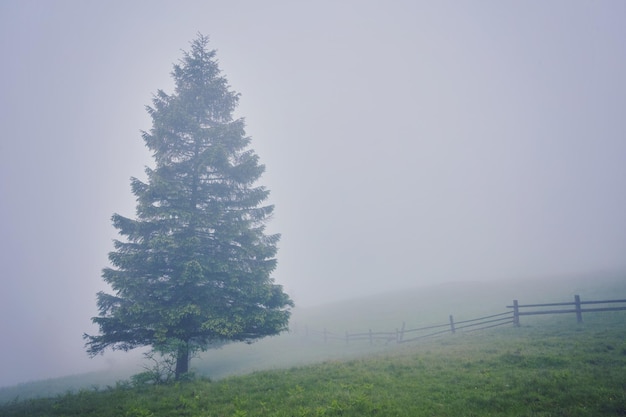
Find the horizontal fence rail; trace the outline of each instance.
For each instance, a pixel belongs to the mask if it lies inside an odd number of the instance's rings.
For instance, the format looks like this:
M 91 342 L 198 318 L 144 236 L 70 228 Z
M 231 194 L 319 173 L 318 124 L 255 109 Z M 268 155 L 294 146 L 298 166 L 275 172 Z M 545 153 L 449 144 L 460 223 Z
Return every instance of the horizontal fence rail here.
M 614 303 L 626 304 L 626 299 L 616 300 L 586 301 L 581 301 L 580 296 L 575 294 L 574 302 L 547 303 L 541 304 L 530 304 L 520 305 L 518 300 L 514 300 L 513 305 L 505 307 L 513 309 L 514 325 L 519 327 L 520 323 L 520 316 L 538 315 L 576 313 L 578 324 L 583 322 L 582 314 L 585 313 L 597 312 L 620 311 L 626 310 L 626 306 L 591 308 L 583 308 L 583 305 L 598 304 L 616 304 Z M 534 310 L 535 308 L 554 307 L 562 307 L 565 306 L 574 306 L 574 308 L 564 308 L 545 310 Z M 531 309 L 526 311 L 520 309 Z
M 411 342 L 426 338 L 447 334 L 453 334 L 459 331 L 469 332 L 476 331 L 513 323 L 513 315 L 511 311 L 502 313 L 469 320 L 459 321 L 455 322 L 452 315 L 449 316 L 449 323 L 432 325 L 416 328 L 407 329 L 404 321 L 401 328 L 394 331 L 373 331 L 369 328 L 368 332 L 352 333 L 347 331 L 343 334 L 334 333 L 326 329 L 321 331 L 312 329 L 305 325 L 305 334 L 308 338 L 309 335 L 321 336 L 325 343 L 335 340 L 339 341 L 343 341 L 348 344 L 354 341 L 369 341 L 370 345 L 377 341 L 383 341 L 386 343 L 404 343 Z
M 481 326 L 481 327 L 468 330 L 468 332 L 486 329 L 495 327 L 506 324 L 513 324 L 513 318 L 511 312 L 507 312 L 498 314 L 485 317 L 479 319 L 475 319 L 457 322 L 457 324 L 473 323 L 462 326 L 457 326 L 456 329 L 463 329 L 477 326 Z M 486 326 L 484 324 L 489 324 L 491 325 Z M 496 317 L 500 317 L 496 319 L 492 319 Z M 491 318 L 492 320 L 486 320 Z M 490 324 L 491 323 L 497 323 L 495 324 Z
M 513 317 L 510 311 L 498 314 L 462 321 L 455 322 L 452 315 L 449 316 L 449 323 L 445 324 L 428 326 L 415 329 L 404 330 L 400 335 L 397 343 L 403 343 L 415 341 L 426 338 L 451 333 L 453 334 L 460 330 L 467 332 L 482 330 L 506 324 L 513 324 Z M 407 339 L 403 338 L 405 333 L 426 332 L 418 335 L 413 336 Z
M 626 310 L 626 299 L 594 301 L 581 301 L 580 296 L 576 295 L 573 302 L 568 302 L 533 304 L 519 304 L 518 300 L 514 300 L 512 305 L 505 307 L 513 310 L 505 312 L 468 320 L 455 321 L 451 314 L 448 322 L 420 327 L 407 329 L 404 321 L 401 328 L 394 331 L 374 331 L 370 328 L 367 332 L 351 333 L 347 331 L 342 334 L 332 332 L 325 329 L 321 331 L 312 329 L 305 325 L 305 336 L 321 336 L 326 344 L 330 341 L 342 341 L 348 344 L 355 341 L 369 341 L 370 345 L 377 341 L 382 341 L 386 343 L 406 343 L 447 334 L 454 334 L 460 331 L 466 333 L 493 328 L 498 326 L 509 325 L 520 326 L 520 316 L 555 314 L 576 314 L 578 322 L 582 324 L 582 314 L 595 312 L 622 311 Z M 620 306 L 585 308 L 585 305 L 624 304 Z M 567 307 L 574 306 L 570 308 L 544 309 L 551 307 Z

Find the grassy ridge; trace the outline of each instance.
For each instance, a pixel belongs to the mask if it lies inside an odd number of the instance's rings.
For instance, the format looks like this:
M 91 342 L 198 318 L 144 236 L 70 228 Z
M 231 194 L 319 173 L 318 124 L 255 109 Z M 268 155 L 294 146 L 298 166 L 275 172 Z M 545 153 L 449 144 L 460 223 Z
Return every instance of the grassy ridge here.
M 346 359 L 386 349 L 388 346 L 369 346 L 368 342 L 347 344 L 339 339 L 324 344 L 321 332 L 325 329 L 342 338 L 346 331 L 352 334 L 372 331 L 394 331 L 406 323 L 407 329 L 447 323 L 449 315 L 453 314 L 456 321 L 467 320 L 508 311 L 505 306 L 512 304 L 513 299 L 519 299 L 521 304 L 551 302 L 572 302 L 575 294 L 580 294 L 584 301 L 620 298 L 626 299 L 626 273 L 612 273 L 536 280 L 523 280 L 446 284 L 407 290 L 295 310 L 290 325 L 292 333 L 265 339 L 251 345 L 233 344 L 219 350 L 209 351 L 198 360 L 192 361 L 192 366 L 198 374 L 218 379 L 235 374 L 244 374 L 253 371 L 316 363 L 325 360 Z M 307 328 L 310 336 L 304 336 Z
M 622 312 L 587 314 L 583 325 L 577 325 L 573 316 L 559 316 L 528 318 L 520 329 L 507 327 L 469 334 L 460 334 L 409 345 L 395 345 L 382 352 L 355 359 L 334 361 L 282 370 L 256 372 L 250 375 L 225 378 L 216 382 L 198 381 L 178 385 L 132 387 L 126 384 L 99 391 L 87 390 L 54 398 L 18 401 L 0 407 L 0 415 L 5 416 L 334 416 L 611 416 L 626 415 L 626 314 Z

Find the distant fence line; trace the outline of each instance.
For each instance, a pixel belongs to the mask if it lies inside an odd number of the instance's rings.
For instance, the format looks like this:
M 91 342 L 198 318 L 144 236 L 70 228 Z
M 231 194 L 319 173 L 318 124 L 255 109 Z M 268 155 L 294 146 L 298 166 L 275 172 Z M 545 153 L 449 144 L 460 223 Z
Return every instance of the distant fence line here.
M 458 321 L 454 322 L 454 317 L 450 314 L 448 323 L 442 324 L 438 324 L 415 328 L 407 329 L 404 321 L 402 327 L 393 331 L 383 331 L 375 332 L 370 329 L 366 332 L 356 333 L 351 333 L 347 331 L 343 334 L 334 333 L 326 329 L 320 330 L 309 329 L 309 327 L 305 325 L 305 336 L 316 335 L 323 337 L 324 343 L 333 340 L 341 340 L 348 344 L 353 341 L 360 341 L 365 340 L 372 344 L 376 341 L 382 340 L 387 343 L 405 343 L 448 333 L 454 334 L 458 331 L 470 332 L 513 323 L 513 313 L 509 311 L 504 313 L 496 314 L 469 320 Z
M 512 305 L 505 307 L 513 310 L 501 313 L 463 321 L 455 321 L 451 314 L 447 323 L 431 325 L 406 330 L 406 325 L 403 321 L 401 328 L 397 328 L 393 331 L 379 331 L 375 332 L 370 329 L 366 332 L 356 333 L 351 333 L 347 331 L 343 334 L 334 333 L 325 328 L 320 331 L 305 326 L 305 336 L 316 335 L 322 337 L 325 344 L 332 340 L 343 341 L 348 344 L 354 341 L 369 341 L 370 345 L 377 341 L 383 341 L 387 343 L 405 343 L 446 334 L 454 334 L 460 331 L 467 333 L 510 324 L 520 327 L 520 316 L 572 313 L 576 314 L 578 323 L 582 323 L 582 313 L 617 311 L 626 310 L 626 306 L 591 308 L 583 308 L 583 305 L 596 304 L 610 304 L 619 303 L 626 304 L 626 300 L 581 301 L 577 294 L 573 302 L 552 303 L 544 304 L 530 304 L 522 305 L 515 299 Z M 553 306 L 574 306 L 574 309 L 532 310 L 541 307 L 551 307 Z

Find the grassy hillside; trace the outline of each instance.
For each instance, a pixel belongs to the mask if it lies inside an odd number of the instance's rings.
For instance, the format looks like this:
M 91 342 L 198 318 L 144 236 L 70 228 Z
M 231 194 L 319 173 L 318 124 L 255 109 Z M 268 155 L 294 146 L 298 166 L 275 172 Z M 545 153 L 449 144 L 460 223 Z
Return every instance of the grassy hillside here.
M 366 341 L 348 344 L 340 340 L 330 340 L 325 344 L 320 331 L 324 329 L 339 335 L 349 332 L 390 331 L 400 327 L 404 321 L 408 328 L 447 322 L 449 314 L 453 314 L 456 320 L 465 320 L 505 311 L 514 298 L 526 303 L 572 301 L 574 294 L 580 294 L 583 300 L 615 298 L 626 298 L 626 279 L 620 274 L 597 275 L 563 279 L 511 281 L 496 283 L 475 283 L 449 284 L 426 288 L 420 288 L 366 298 L 294 310 L 291 333 L 262 340 L 251 345 L 235 344 L 205 353 L 192 361 L 192 368 L 197 375 L 219 381 L 230 376 L 247 374 L 257 371 L 282 369 L 332 361 L 346 361 L 373 355 L 388 355 L 404 349 L 422 349 L 425 342 L 401 347 L 380 341 L 371 345 Z M 99 389 L 101 391 L 121 380 L 142 371 L 140 357 L 129 355 L 129 360 L 108 371 L 28 383 L 0 389 L 0 404 L 18 398 L 52 397 L 71 391 Z M 522 325 L 537 326 L 545 320 L 552 321 L 556 319 L 575 325 L 573 314 L 560 317 L 523 317 Z M 462 339 L 458 336 L 442 338 L 441 343 Z M 503 327 L 493 334 L 499 335 L 514 330 Z M 542 330 L 531 328 L 523 327 L 523 331 Z M 585 321 L 591 320 L 593 315 L 585 315 Z M 430 348 L 438 350 L 438 346 Z
M 626 274 L 607 273 L 536 280 L 515 280 L 499 282 L 452 283 L 422 288 L 418 287 L 402 291 L 295 310 L 291 323 L 291 333 L 263 340 L 251 345 L 237 344 L 215 351 L 210 351 L 191 364 L 197 373 L 216 379 L 231 375 L 238 375 L 256 371 L 315 363 L 320 361 L 354 358 L 364 354 L 384 351 L 390 347 L 383 342 L 370 346 L 368 342 L 346 344 L 341 340 L 330 340 L 325 344 L 321 333 L 324 329 L 342 338 L 345 332 L 392 331 L 402 327 L 403 322 L 410 328 L 447 323 L 451 313 L 458 322 L 510 310 L 505 307 L 512 304 L 513 299 L 518 299 L 521 303 L 572 302 L 576 293 L 584 300 L 620 298 L 626 299 Z M 574 316 L 568 319 L 575 321 Z
M 0 415 L 5 416 L 302 416 L 551 416 L 626 416 L 626 312 L 589 314 L 584 324 L 578 325 L 568 316 L 536 317 L 519 328 L 507 327 L 469 334 L 457 334 L 408 345 L 393 345 L 385 351 L 350 360 L 326 361 L 319 364 L 278 370 L 256 372 L 245 376 L 230 377 L 214 382 L 204 380 L 168 386 L 132 386 L 124 384 L 98 391 L 86 390 L 53 398 L 12 402 L 0 407 Z

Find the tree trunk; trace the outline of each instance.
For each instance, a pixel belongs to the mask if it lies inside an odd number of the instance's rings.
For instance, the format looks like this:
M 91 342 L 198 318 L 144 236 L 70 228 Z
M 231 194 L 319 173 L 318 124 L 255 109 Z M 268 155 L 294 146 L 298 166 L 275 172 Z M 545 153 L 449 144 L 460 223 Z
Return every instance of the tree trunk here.
M 178 348 L 177 357 L 176 367 L 175 372 L 175 380 L 179 381 L 181 376 L 188 372 L 189 364 L 189 346 L 186 342 L 180 344 Z

